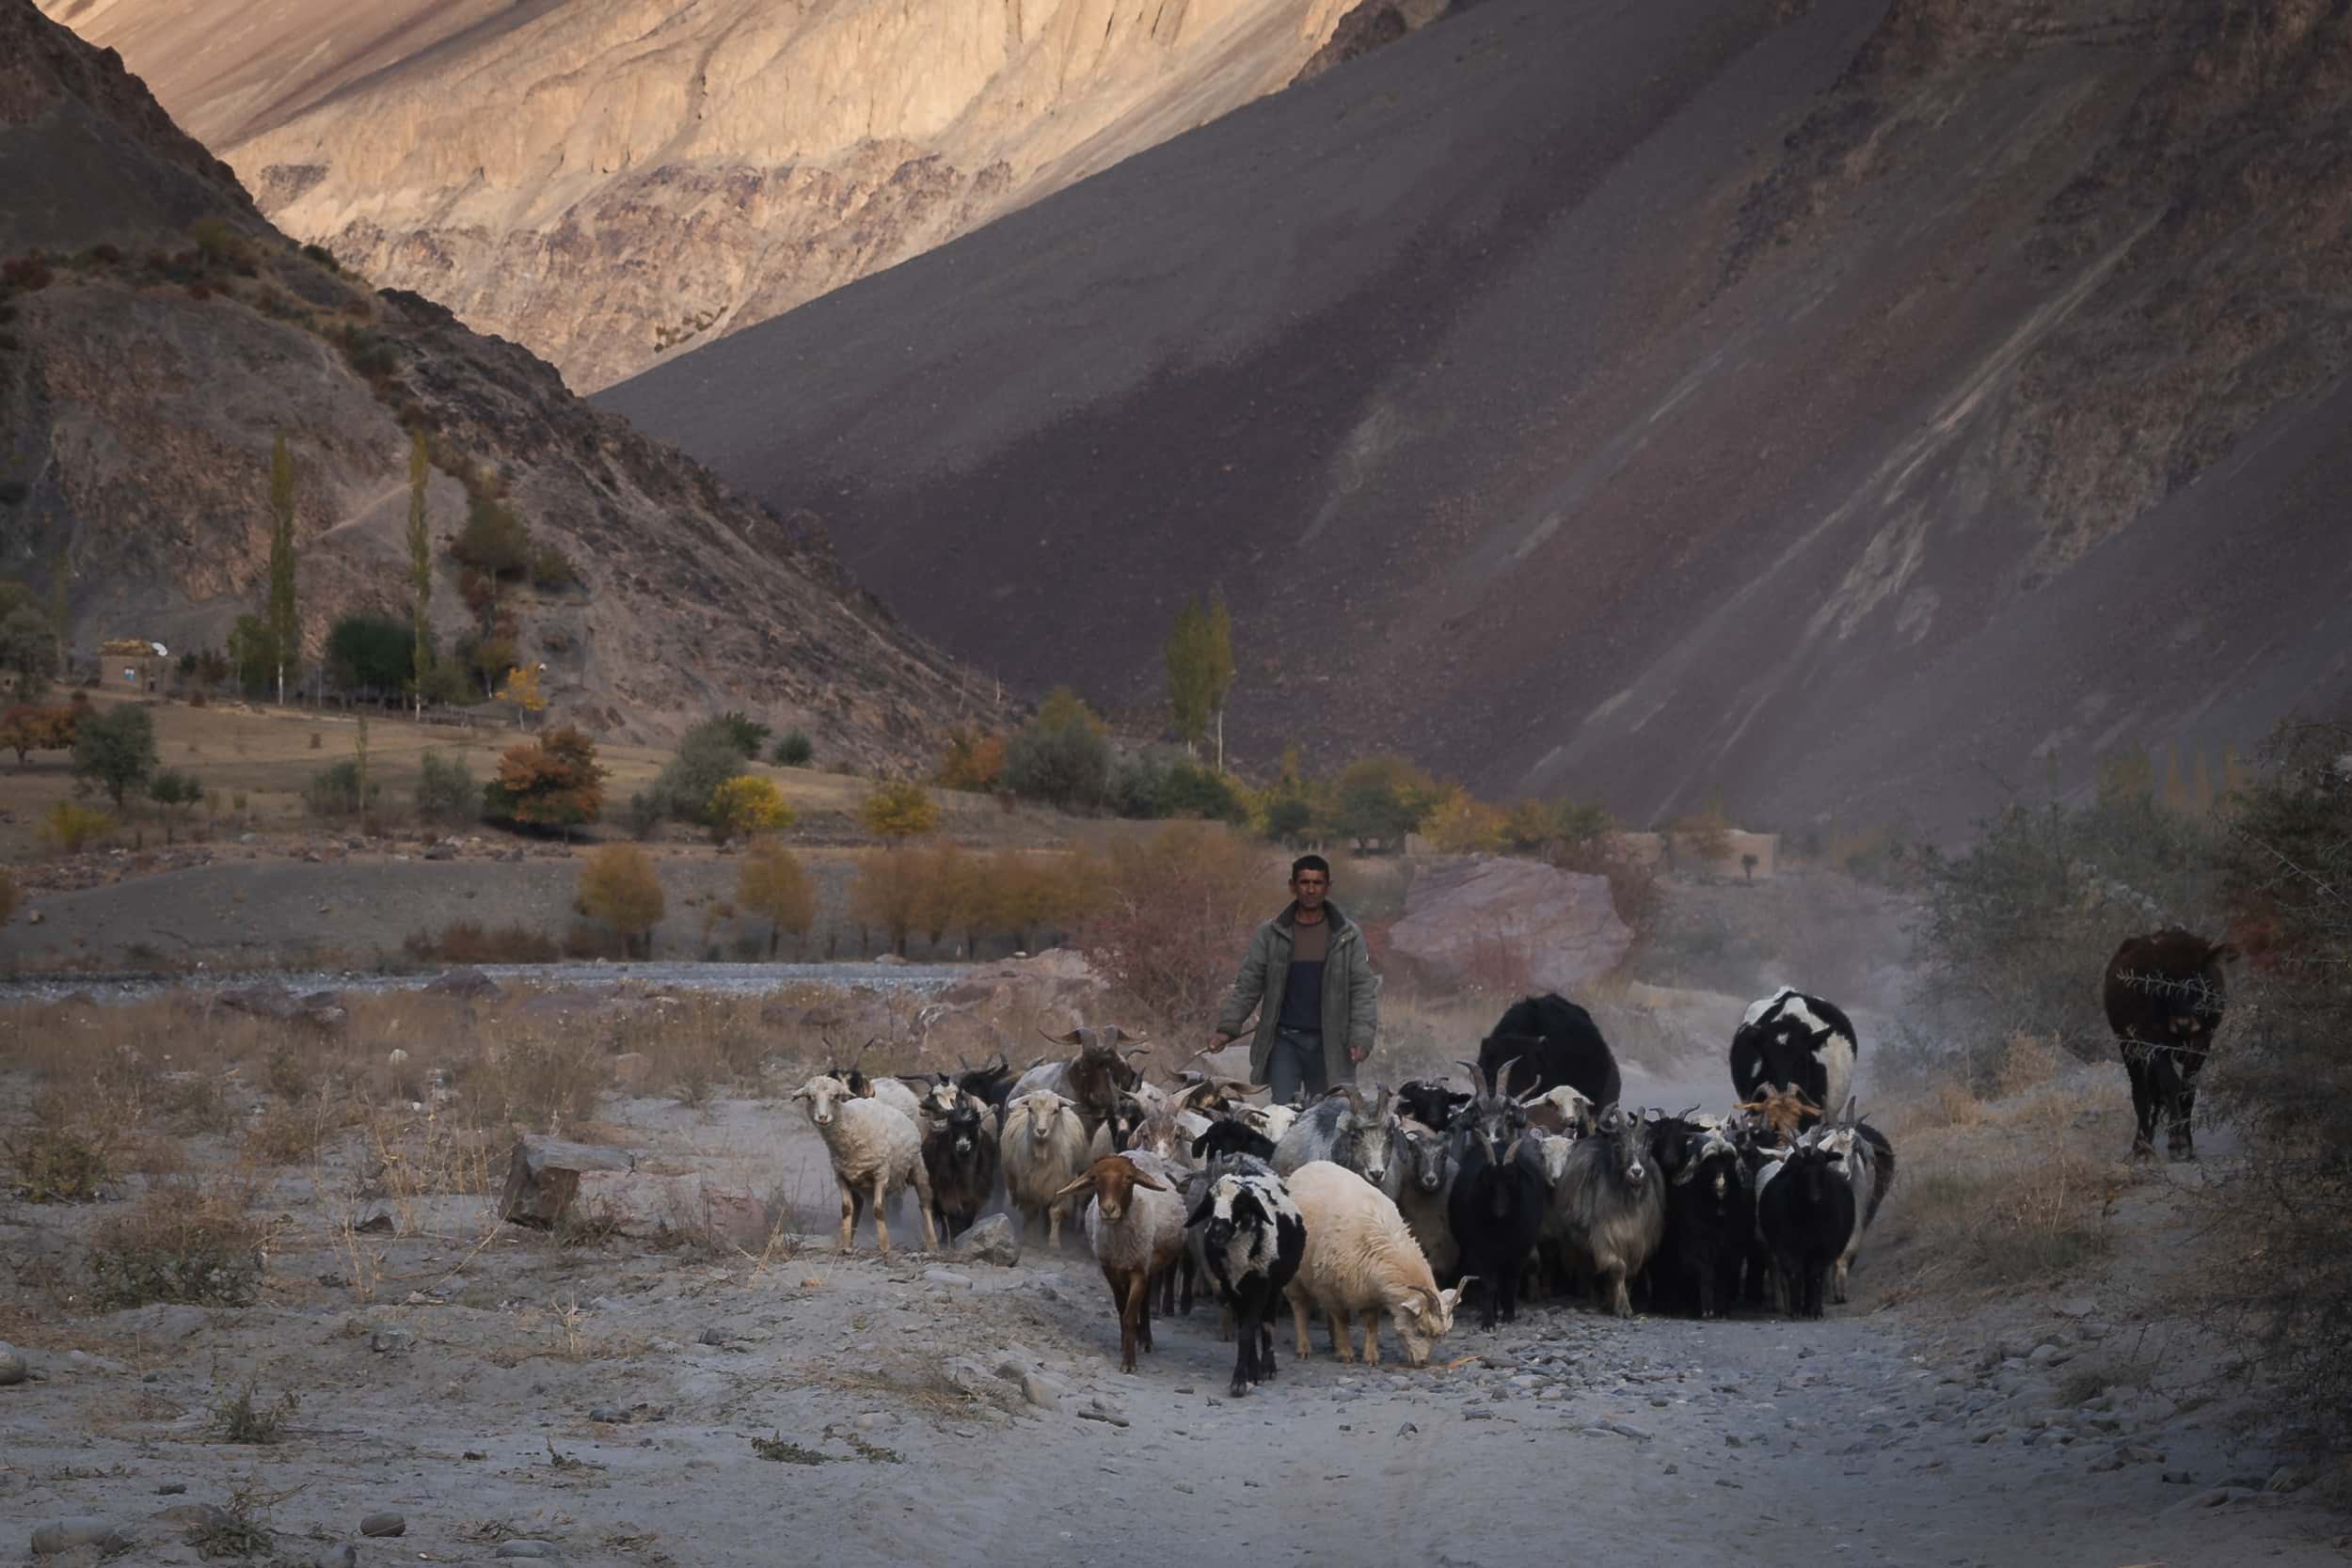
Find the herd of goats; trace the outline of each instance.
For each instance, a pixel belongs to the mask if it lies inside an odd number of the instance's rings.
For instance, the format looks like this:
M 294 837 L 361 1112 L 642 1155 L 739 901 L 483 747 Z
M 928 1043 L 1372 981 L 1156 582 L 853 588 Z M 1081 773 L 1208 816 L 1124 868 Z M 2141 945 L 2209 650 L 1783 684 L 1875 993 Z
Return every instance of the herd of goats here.
M 1273 1313 L 1288 1298 L 1300 1358 L 1309 1355 L 1309 1313 L 1325 1312 L 1339 1359 L 1353 1360 L 1352 1317 L 1364 1317 L 1363 1359 L 1377 1363 L 1380 1317 L 1389 1317 L 1411 1366 L 1424 1366 L 1468 1288 L 1477 1285 L 1483 1327 L 1514 1320 L 1523 1288 L 1549 1294 L 1589 1286 L 1596 1305 L 1626 1317 L 1639 1292 L 1651 1309 L 1718 1316 L 1735 1303 L 1820 1318 L 1825 1295 L 1840 1303 L 1862 1239 L 1896 1179 L 1895 1152 L 1883 1133 L 1854 1117 L 1855 1031 L 1845 1012 L 1822 999 L 1785 988 L 1748 1007 L 1729 1048 L 1736 1108 L 1723 1117 L 1623 1106 L 1619 1068 L 1589 1012 L 1554 993 L 1517 1001 L 1482 1042 L 1467 1091 L 1422 1080 L 1370 1095 L 1343 1085 L 1310 1106 L 1248 1103 L 1249 1085 L 1190 1072 L 1166 1087 L 1147 1083 L 1131 1059 L 1142 1051 L 1113 1026 L 1048 1037 L 1074 1053 L 1013 1073 L 1008 1061 L 955 1073 L 867 1079 L 853 1064 L 813 1078 L 795 1094 L 826 1143 L 841 1196 L 843 1250 L 870 1206 L 881 1250 L 889 1251 L 886 1206 L 911 1187 L 928 1247 L 963 1231 L 1000 1202 L 1056 1245 L 1075 1204 L 1119 1313 L 1123 1370 L 1152 1346 L 1152 1312 L 1188 1311 L 1197 1289 L 1211 1288 L 1237 1331 L 1232 1395 L 1275 1375 Z M 2189 1132 L 2198 1077 L 2222 1017 L 2228 945 L 2172 928 L 2125 940 L 2106 967 L 2103 1000 L 2132 1085 L 2136 1157 L 2150 1157 L 2161 1123 L 2173 1159 L 2196 1158 Z
M 1118 1308 L 1124 1370 L 1152 1347 L 1152 1315 L 1189 1309 L 1197 1290 L 1213 1290 L 1236 1332 L 1232 1395 L 1274 1375 L 1273 1315 L 1287 1297 L 1303 1359 L 1311 1310 L 1325 1313 L 1338 1357 L 1354 1359 L 1352 1318 L 1364 1317 L 1363 1359 L 1377 1364 L 1380 1317 L 1391 1320 L 1408 1364 L 1422 1367 L 1473 1285 L 1486 1328 L 1515 1320 L 1520 1294 L 1591 1288 L 1596 1305 L 1625 1317 L 1641 1292 L 1651 1308 L 1719 1316 L 1735 1301 L 1820 1318 L 1825 1294 L 1844 1302 L 1848 1269 L 1895 1176 L 1894 1151 L 1883 1133 L 1854 1117 L 1849 1091 L 1857 1043 L 1851 1021 L 1831 1004 L 1786 988 L 1748 1008 L 1730 1051 L 1738 1107 L 1724 1117 L 1624 1107 L 1617 1064 L 1589 1012 L 1556 994 L 1516 1002 L 1481 1044 L 1468 1092 L 1423 1080 L 1371 1094 L 1343 1085 L 1310 1106 L 1248 1104 L 1249 1085 L 1190 1072 L 1166 1087 L 1143 1080 L 1131 1038 L 1109 1025 L 1048 1037 L 1073 1053 L 1015 1074 L 1007 1061 L 954 1073 L 868 1078 L 852 1064 L 812 1078 L 795 1093 L 827 1147 L 841 1197 L 841 1247 L 870 1207 L 880 1249 L 889 1252 L 887 1206 L 911 1188 L 927 1248 L 961 1233 L 1000 1203 L 1058 1247 L 1063 1221 L 1082 1202 L 1084 1232 Z

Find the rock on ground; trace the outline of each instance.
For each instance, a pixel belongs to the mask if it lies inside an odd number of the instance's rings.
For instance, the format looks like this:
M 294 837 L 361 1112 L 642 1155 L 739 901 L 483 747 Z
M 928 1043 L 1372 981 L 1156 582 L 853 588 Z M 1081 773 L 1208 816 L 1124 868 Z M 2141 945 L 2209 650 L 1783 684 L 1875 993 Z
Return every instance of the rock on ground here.
M 532 1134 L 519 1138 L 511 1155 L 509 1171 L 500 1202 L 500 1215 L 507 1221 L 544 1227 L 553 1226 L 570 1207 L 584 1172 L 627 1172 L 634 1169 L 634 1159 L 624 1150 Z

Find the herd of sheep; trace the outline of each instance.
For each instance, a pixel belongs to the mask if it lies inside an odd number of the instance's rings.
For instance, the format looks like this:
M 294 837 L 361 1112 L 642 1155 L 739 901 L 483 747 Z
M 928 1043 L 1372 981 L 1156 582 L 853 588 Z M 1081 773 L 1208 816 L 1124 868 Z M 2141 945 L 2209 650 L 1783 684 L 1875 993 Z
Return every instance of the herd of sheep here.
M 998 1205 L 1054 1247 L 1074 1214 L 1112 1294 L 1127 1371 L 1151 1349 L 1153 1316 L 1188 1310 L 1196 1291 L 1216 1294 L 1238 1345 L 1232 1393 L 1275 1375 L 1273 1317 L 1286 1300 L 1303 1359 L 1311 1312 L 1325 1315 L 1337 1356 L 1353 1361 L 1359 1317 L 1364 1360 L 1376 1364 L 1384 1318 L 1410 1366 L 1424 1366 L 1470 1291 L 1486 1328 L 1515 1319 L 1521 1294 L 1562 1296 L 1589 1288 L 1596 1307 L 1625 1316 L 1641 1294 L 1650 1309 L 1718 1316 L 1736 1303 L 1820 1317 L 1825 1294 L 1845 1301 L 1848 1271 L 1896 1172 L 1884 1135 L 1854 1118 L 1849 1094 L 1856 1040 L 1843 1012 L 1787 988 L 1747 1009 L 1729 1053 L 1738 1106 L 1723 1116 L 1623 1106 L 1617 1066 L 1587 1012 L 1553 994 L 1516 1003 L 1480 1046 L 1467 1090 L 1423 1080 L 1369 1094 L 1345 1085 L 1310 1106 L 1251 1104 L 1249 1085 L 1187 1072 L 1168 1086 L 1148 1083 L 1134 1061 L 1145 1049 L 1112 1026 L 1052 1037 L 1068 1053 L 1015 1075 L 1007 1061 L 958 1073 L 868 1079 L 852 1065 L 812 1077 L 795 1095 L 826 1144 L 841 1196 L 841 1247 L 869 1207 L 885 1255 L 890 1203 L 911 1188 L 926 1247 L 955 1236 Z

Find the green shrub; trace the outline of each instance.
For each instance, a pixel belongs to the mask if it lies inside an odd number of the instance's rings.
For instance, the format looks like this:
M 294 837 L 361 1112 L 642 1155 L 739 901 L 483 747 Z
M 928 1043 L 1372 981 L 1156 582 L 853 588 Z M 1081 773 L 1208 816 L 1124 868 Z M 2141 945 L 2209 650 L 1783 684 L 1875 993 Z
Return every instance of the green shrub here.
M 804 731 L 796 727 L 785 733 L 776 742 L 770 758 L 778 767 L 807 768 L 813 759 L 814 748 L 811 738 Z
M 741 710 L 727 710 L 709 721 L 725 732 L 742 756 L 748 760 L 757 759 L 771 731 L 771 726 L 754 720 Z
M 1008 746 L 1004 782 L 1015 794 L 1068 809 L 1086 809 L 1102 804 L 1111 783 L 1111 749 L 1103 724 L 1071 690 L 1057 688 Z
M 79 721 L 74 740 L 72 770 L 76 777 L 103 789 L 119 810 L 129 790 L 147 781 L 160 762 L 151 714 L 142 706 L 120 705 L 109 711 L 88 713 Z
M 305 790 L 306 806 L 315 815 L 329 818 L 347 817 L 374 807 L 381 794 L 381 785 L 374 780 L 368 781 L 364 803 L 361 799 L 360 776 L 357 759 L 344 758 L 316 771 Z
M 534 548 L 531 555 L 530 577 L 537 587 L 559 590 L 579 586 L 581 580 L 567 556 L 553 545 L 543 545 Z
M 345 689 L 370 688 L 384 691 L 402 691 L 412 677 L 415 653 L 415 634 L 411 624 L 404 619 L 363 614 L 342 617 L 330 628 L 326 649 L 328 673 L 337 686 Z
M 422 754 L 416 794 L 416 810 L 422 820 L 446 825 L 459 825 L 478 820 L 482 800 L 481 790 L 463 756 L 452 756 L 436 750 L 428 750 Z
M 662 802 L 664 814 L 700 824 L 707 822 L 707 806 L 721 784 L 745 772 L 745 755 L 733 730 L 720 718 L 700 722 L 685 735 L 677 751 L 657 778 L 651 792 Z
M 1923 847 L 1912 863 L 1921 911 L 1910 934 L 1918 975 L 1914 994 L 1929 1035 L 1959 1044 L 1972 1075 L 1989 1067 L 1992 1053 L 2018 1034 L 2056 1034 L 2061 1047 L 2081 1060 L 2109 1060 L 2113 1047 L 2100 1001 L 2098 979 L 2122 935 L 2172 924 L 2209 930 L 2216 923 L 2219 891 L 2214 832 L 2209 822 L 2168 812 L 2127 775 L 2111 773 L 2109 785 L 2090 806 L 2013 804 L 1979 824 L 1975 843 L 1956 855 Z

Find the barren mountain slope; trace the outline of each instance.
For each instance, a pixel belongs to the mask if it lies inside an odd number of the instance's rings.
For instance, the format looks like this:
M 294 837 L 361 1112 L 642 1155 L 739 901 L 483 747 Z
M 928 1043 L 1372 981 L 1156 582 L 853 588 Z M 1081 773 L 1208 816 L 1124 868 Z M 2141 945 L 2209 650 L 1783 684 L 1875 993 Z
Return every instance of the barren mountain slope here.
M 266 479 L 273 432 L 287 433 L 297 466 L 298 606 L 314 657 L 336 615 L 369 607 L 405 615 L 407 423 L 433 433 L 430 523 L 443 549 L 469 506 L 458 475 L 494 474 L 537 540 L 565 553 L 582 582 L 559 590 L 506 589 L 522 658 L 546 660 L 554 711 L 617 738 L 663 739 L 714 708 L 743 707 L 779 725 L 804 724 L 830 756 L 868 763 L 927 755 L 942 724 L 991 696 L 846 582 L 818 534 L 734 498 L 705 470 L 566 393 L 554 371 L 517 347 L 471 334 L 413 293 L 375 293 L 301 254 L 262 219 L 225 168 L 172 125 L 137 81 L 22 0 L 0 0 L 0 256 L 19 261 L 0 289 L 0 570 L 45 586 L 63 559 L 78 643 L 124 634 L 217 647 L 235 616 L 260 609 L 267 577 Z M 439 551 L 435 616 L 445 653 L 469 621 L 454 565 Z
M 2250 745 L 2280 713 L 2352 688 L 2352 557 L 2340 499 L 2352 477 L 2345 369 L 2352 308 L 2352 20 L 2304 0 L 2233 5 L 1820 0 L 1808 7 L 1495 0 L 1343 71 L 1230 116 L 961 241 L 611 389 L 605 401 L 778 503 L 812 508 L 883 599 L 958 652 L 1031 681 L 1078 674 L 1095 696 L 1139 705 L 1157 691 L 1158 641 L 1180 597 L 1216 585 L 1234 607 L 1243 667 L 1232 719 L 1247 755 L 1298 738 L 1328 758 L 1391 744 L 1493 791 L 1576 791 L 1644 818 L 1720 796 L 1741 816 L 1792 825 L 1821 813 L 1947 826 L 2057 762 L 2070 784 L 2116 744 Z
M 276 223 L 376 280 L 442 300 L 471 326 L 527 343 L 584 391 L 906 258 L 1082 177 L 1443 11 L 1450 0 L 729 0 L 673 8 L 626 0 L 404 0 L 354 16 L 325 0 L 42 0 L 53 16 L 121 51 L 172 113 L 241 172 Z

